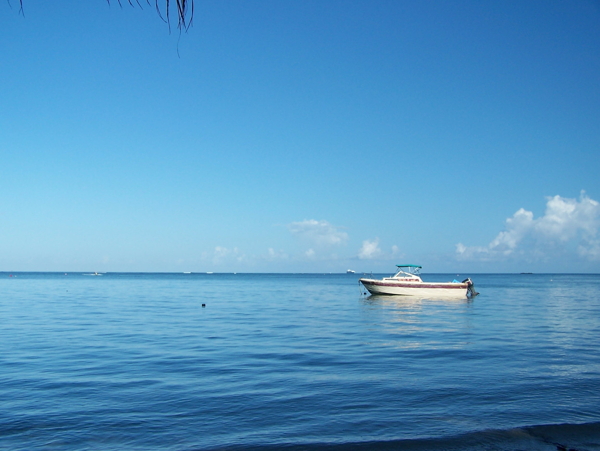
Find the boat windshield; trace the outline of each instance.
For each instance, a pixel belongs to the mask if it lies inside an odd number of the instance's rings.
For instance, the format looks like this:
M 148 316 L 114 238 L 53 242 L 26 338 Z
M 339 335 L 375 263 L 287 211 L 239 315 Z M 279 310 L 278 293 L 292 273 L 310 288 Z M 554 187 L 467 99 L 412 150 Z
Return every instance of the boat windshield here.
M 422 267 L 418 265 L 396 265 L 398 269 L 394 277 L 407 277 L 405 276 L 412 277 L 420 277 L 420 271 Z

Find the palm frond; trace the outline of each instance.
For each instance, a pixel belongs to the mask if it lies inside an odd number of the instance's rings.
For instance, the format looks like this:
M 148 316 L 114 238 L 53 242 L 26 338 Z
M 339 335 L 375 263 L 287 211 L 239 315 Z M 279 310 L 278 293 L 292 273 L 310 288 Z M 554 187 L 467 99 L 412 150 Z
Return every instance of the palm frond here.
M 174 3 L 178 20 L 178 29 L 180 30 L 187 31 L 192 26 L 194 11 L 194 0 L 155 0 L 155 7 L 160 18 L 164 20 L 168 24 L 170 30 L 170 16 L 171 8 L 173 8 L 172 3 Z M 135 7 L 136 3 L 138 7 L 142 7 L 140 0 L 135 0 L 135 4 L 133 0 L 127 0 L 130 6 Z M 19 0 L 20 8 L 19 12 L 23 15 L 23 0 Z M 160 4 L 164 1 L 164 8 L 166 19 L 163 15 Z M 122 8 L 122 0 L 117 0 L 117 2 Z M 145 1 L 150 5 L 150 0 Z M 110 4 L 112 0 L 106 0 Z M 9 4 L 10 6 L 10 0 L 7 0 Z

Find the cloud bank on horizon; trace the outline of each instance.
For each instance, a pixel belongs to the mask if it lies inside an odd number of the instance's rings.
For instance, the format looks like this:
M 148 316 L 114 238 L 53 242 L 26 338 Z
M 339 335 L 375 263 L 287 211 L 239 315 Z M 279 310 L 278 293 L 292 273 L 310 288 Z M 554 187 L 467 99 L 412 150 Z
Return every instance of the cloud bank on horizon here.
M 454 255 L 444 257 L 445 261 L 453 266 L 458 263 L 469 264 L 476 269 L 481 264 L 512 262 L 511 266 L 527 263 L 546 263 L 559 260 L 594 264 L 600 261 L 600 203 L 582 191 L 578 199 L 559 196 L 547 197 L 545 213 L 536 219 L 533 212 L 520 207 L 511 217 L 506 219 L 504 227 L 486 246 L 456 244 Z M 358 248 L 353 247 L 354 243 L 346 227 L 335 225 L 326 220 L 307 219 L 286 224 L 289 234 L 305 246 L 297 252 L 270 247 L 262 254 L 248 254 L 236 247 L 217 246 L 213 252 L 205 252 L 202 259 L 218 267 L 227 268 L 232 265 L 250 268 L 270 263 L 289 264 L 322 262 L 332 267 L 357 263 L 381 264 L 383 268 L 400 258 L 421 258 L 427 261 L 428 257 L 409 255 L 396 245 L 383 245 L 379 237 L 362 239 Z
M 511 217 L 506 219 L 505 228 L 486 246 L 467 246 L 462 243 L 456 244 L 456 254 L 458 259 L 464 261 L 500 261 L 512 259 L 518 259 L 526 261 L 544 261 L 552 258 L 567 257 L 583 259 L 589 261 L 600 261 L 600 203 L 592 199 L 582 190 L 579 199 L 565 198 L 558 195 L 547 198 L 546 209 L 543 216 L 535 219 L 532 212 L 521 208 Z

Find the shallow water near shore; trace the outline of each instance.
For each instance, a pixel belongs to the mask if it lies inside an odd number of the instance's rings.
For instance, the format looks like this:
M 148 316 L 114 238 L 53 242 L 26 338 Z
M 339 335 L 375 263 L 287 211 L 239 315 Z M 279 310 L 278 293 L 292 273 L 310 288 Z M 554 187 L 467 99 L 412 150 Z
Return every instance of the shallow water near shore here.
M 469 274 L 481 294 L 473 299 L 452 300 L 364 296 L 355 274 L 164 274 L 0 273 L 0 449 L 118 450 L 332 449 L 557 450 L 560 446 L 581 450 L 600 450 L 600 275 L 497 274 Z M 458 276 L 423 274 L 425 281 L 448 281 Z

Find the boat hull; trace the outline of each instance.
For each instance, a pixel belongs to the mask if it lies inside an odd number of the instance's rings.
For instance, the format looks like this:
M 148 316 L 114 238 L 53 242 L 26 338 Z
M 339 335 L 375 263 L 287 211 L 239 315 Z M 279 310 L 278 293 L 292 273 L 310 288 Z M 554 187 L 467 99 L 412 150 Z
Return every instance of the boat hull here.
M 371 294 L 380 295 L 418 296 L 467 297 L 469 283 L 457 283 L 453 282 L 443 283 L 411 282 L 405 282 L 369 279 L 359 279 L 363 285 Z

